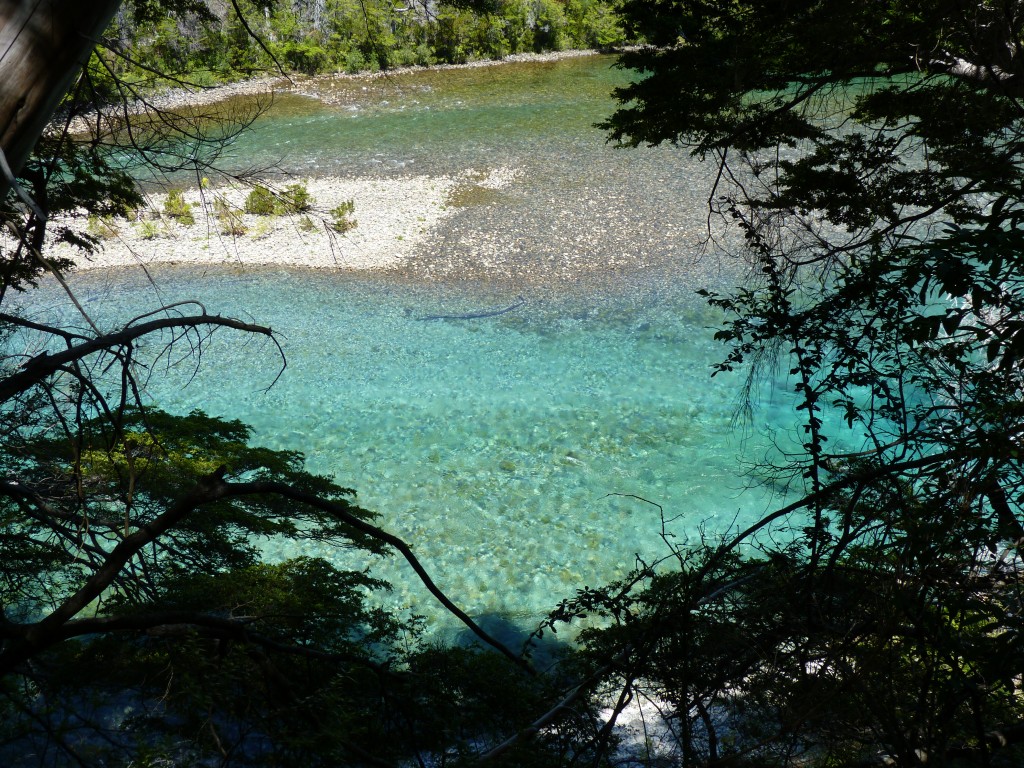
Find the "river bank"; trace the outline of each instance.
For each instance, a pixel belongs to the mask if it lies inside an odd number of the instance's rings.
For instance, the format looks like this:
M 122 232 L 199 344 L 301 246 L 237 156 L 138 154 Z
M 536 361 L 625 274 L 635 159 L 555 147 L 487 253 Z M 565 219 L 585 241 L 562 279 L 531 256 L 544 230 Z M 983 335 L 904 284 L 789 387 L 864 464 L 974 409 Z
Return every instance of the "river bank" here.
M 490 274 L 511 269 L 498 263 L 509 248 L 508 239 L 486 232 L 456 234 L 459 243 L 449 242 L 444 224 L 471 205 L 486 211 L 508 198 L 502 190 L 521 196 L 526 188 L 518 183 L 528 177 L 537 184 L 537 168 L 525 169 L 512 157 L 490 157 L 490 150 L 467 162 L 441 167 L 401 156 L 406 143 L 392 138 L 380 142 L 385 153 L 376 169 L 363 164 L 335 163 L 321 171 L 315 159 L 269 179 L 188 189 L 188 178 L 181 179 L 186 202 L 192 207 L 195 224 L 186 224 L 166 211 L 166 195 L 157 190 L 149 192 L 147 206 L 130 219 L 90 220 L 86 228 L 101 241 L 101 251 L 87 258 L 60 245 L 54 255 L 71 257 L 84 269 L 161 264 L 228 264 L 258 266 L 271 265 L 363 271 L 412 269 L 420 276 L 463 274 L 468 266 Z M 162 109 L 196 108 L 238 98 L 252 99 L 286 93 L 297 105 L 312 97 L 334 111 L 335 85 L 349 81 L 348 92 L 366 93 L 358 84 L 426 71 L 426 67 L 396 71 L 297 78 L 261 78 L 208 89 L 173 92 L 153 101 Z M 300 216 L 257 216 L 243 213 L 246 197 L 256 182 L 279 189 L 296 182 L 306 185 L 315 202 L 314 209 Z M 555 53 L 514 55 L 503 60 L 431 67 L 431 71 L 470 70 L 533 62 L 551 62 L 595 56 L 596 51 L 564 51 Z M 331 210 L 352 200 L 357 226 L 343 233 L 334 231 Z M 558 262 L 581 260 L 585 254 L 577 250 L 582 232 L 567 230 L 574 247 L 559 247 Z M 291 134 L 274 136 L 282 152 L 300 153 Z M 443 257 L 417 258 L 429 242 L 440 243 Z M 336 157 L 337 147 L 329 141 L 305 150 Z M 430 129 L 419 134 L 441 137 L 447 129 L 443 122 Z M 548 235 L 533 250 L 559 242 L 560 235 Z M 530 216 L 548 217 L 552 201 L 544 202 L 548 211 L 537 211 Z M 447 263 L 453 250 L 462 253 L 458 263 Z M 418 110 L 423 117 L 439 114 L 428 107 Z M 425 165 L 421 172 L 409 175 L 407 171 Z M 285 120 L 284 129 L 291 130 L 290 118 Z M 343 114 L 353 114 L 347 105 Z

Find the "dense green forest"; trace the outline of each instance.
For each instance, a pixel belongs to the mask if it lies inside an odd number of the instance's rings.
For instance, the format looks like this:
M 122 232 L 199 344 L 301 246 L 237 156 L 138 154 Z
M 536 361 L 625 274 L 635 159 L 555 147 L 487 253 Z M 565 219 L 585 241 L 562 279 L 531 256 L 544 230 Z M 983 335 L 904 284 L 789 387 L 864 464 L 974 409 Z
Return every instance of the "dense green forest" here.
M 609 0 L 487 0 L 483 2 L 438 2 L 423 0 L 397 3 L 392 0 L 302 0 L 279 2 L 240 0 L 241 16 L 228 3 L 210 1 L 183 5 L 180 11 L 168 14 L 137 12 L 122 7 L 108 33 L 108 49 L 102 56 L 110 77 L 145 81 L 155 74 L 184 76 L 200 85 L 277 69 L 278 65 L 290 72 L 307 73 L 373 71 L 413 65 L 456 64 L 479 59 L 499 59 L 511 54 L 576 49 L 605 49 L 622 44 L 627 39 Z
M 246 426 L 195 413 L 174 416 L 143 407 L 137 380 L 172 358 L 200 359 L 212 331 L 275 339 L 272 329 L 183 306 L 163 307 L 112 330 L 47 325 L 3 309 L 0 450 L 0 757 L 13 765 L 520 766 L 1014 766 L 1024 742 L 1024 593 L 1022 589 L 1024 381 L 1024 5 L 1020 2 L 773 0 L 625 0 L 617 7 L 627 36 L 653 43 L 622 60 L 646 76 L 623 88 L 604 128 L 624 146 L 670 143 L 716 164 L 708 199 L 708 239 L 751 266 L 749 281 L 730 292 L 704 292 L 722 315 L 722 360 L 712 373 L 748 383 L 782 370 L 802 423 L 803 445 L 758 472 L 795 499 L 742 530 L 723 530 L 683 546 L 666 536 L 666 556 L 613 585 L 584 588 L 555 608 L 522 656 L 502 645 L 435 587 L 409 547 L 333 480 L 305 472 L 300 454 L 253 447 Z M 220 69 L 239 73 L 280 56 L 301 70 L 393 66 L 418 52 L 451 60 L 549 46 L 586 41 L 574 18 L 605 19 L 603 6 L 553 2 L 429 6 L 405 11 L 365 4 L 243 5 L 240 17 L 188 0 L 126 3 L 110 37 L 126 46 L 97 60 L 110 77 L 139 78 L 127 40 L 162 74 Z M 72 269 L 45 259 L 43 230 L 53 206 L 128 204 L 135 187 L 85 139 L 48 134 L 28 160 L 4 133 L 6 208 L 0 298 Z M 373 577 L 310 557 L 266 563 L 254 539 L 299 538 L 407 560 L 417 576 L 488 650 L 432 646 L 416 620 L 400 620 L 368 603 Z M 0 58 L 6 79 L 0 117 L 49 115 L 57 100 L 30 101 L 39 81 L 61 96 L 71 77 L 47 78 L 54 37 L 30 36 L 23 70 Z M 674 751 L 619 753 L 615 720 L 639 700 L 661 710 Z M 74 2 L 53 0 L 32 10 L 1 1 L 3 11 L 91 40 Z M 591 627 L 552 664 L 552 632 L 586 617 Z M 836 435 L 853 433 L 862 446 L 854 452 L 833 449 Z M 19 342 L 28 331 L 47 335 L 49 346 L 27 350 Z M 429 22 L 402 27 L 413 12 Z

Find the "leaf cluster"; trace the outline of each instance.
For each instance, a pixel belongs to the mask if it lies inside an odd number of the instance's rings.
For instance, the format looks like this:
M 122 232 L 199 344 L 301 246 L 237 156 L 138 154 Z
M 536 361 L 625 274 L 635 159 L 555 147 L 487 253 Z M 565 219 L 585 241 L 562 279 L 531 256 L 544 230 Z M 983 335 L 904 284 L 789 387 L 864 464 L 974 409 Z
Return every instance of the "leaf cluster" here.
M 991 749 L 999 750 L 991 726 L 1013 728 L 1023 715 L 1014 680 L 1024 652 L 1016 637 L 1020 595 L 1018 565 L 985 557 L 966 564 L 961 550 L 947 545 L 946 520 L 922 519 L 919 503 L 889 484 L 875 492 L 861 490 L 860 501 L 879 504 L 869 512 L 854 511 L 849 495 L 834 507 L 833 540 L 815 553 L 808 537 L 783 549 L 772 548 L 742 556 L 714 546 L 677 553 L 676 567 L 638 573 L 625 593 L 619 585 L 605 593 L 618 605 L 614 624 L 585 634 L 585 652 L 595 666 L 614 662 L 616 673 L 607 677 L 612 692 L 625 690 L 658 702 L 672 713 L 683 765 L 706 765 L 724 761 L 740 765 L 858 765 L 872 762 L 880 754 L 897 764 L 984 764 Z M 1019 758 L 1019 748 L 1008 740 L 993 759 L 1007 765 Z M 590 608 L 595 598 L 583 596 L 568 609 Z M 899 513 L 883 518 L 903 502 Z

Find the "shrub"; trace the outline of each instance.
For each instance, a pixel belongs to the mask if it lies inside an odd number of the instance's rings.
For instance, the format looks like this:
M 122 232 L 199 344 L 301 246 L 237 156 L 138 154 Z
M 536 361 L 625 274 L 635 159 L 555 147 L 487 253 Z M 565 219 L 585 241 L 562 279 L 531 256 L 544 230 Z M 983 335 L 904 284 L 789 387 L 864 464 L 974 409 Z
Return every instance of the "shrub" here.
M 237 237 L 244 235 L 249 230 L 246 226 L 238 212 L 225 212 L 218 215 L 218 228 L 221 234 Z
M 136 226 L 137 234 L 143 239 L 149 240 L 158 237 L 161 233 L 159 225 L 156 221 L 146 219 L 139 222 Z
M 164 205 L 164 213 L 184 225 L 194 225 L 195 219 L 192 210 L 191 204 L 184 199 L 184 195 L 181 189 L 173 188 L 168 190 Z
M 408 67 L 413 66 L 419 63 L 419 57 L 415 49 L 409 46 L 404 46 L 392 52 L 390 63 L 396 67 Z
M 306 213 L 311 210 L 315 202 L 303 183 L 296 183 L 288 186 L 279 195 L 263 185 L 256 185 L 249 193 L 244 204 L 245 213 L 264 216 Z
M 113 216 L 108 215 L 104 216 L 94 214 L 88 217 L 87 226 L 87 233 L 91 236 L 97 239 L 111 239 L 117 237 L 120 231 Z
M 332 228 L 335 232 L 344 233 L 351 230 L 357 226 L 357 221 L 353 218 L 355 209 L 354 200 L 349 200 L 343 202 L 330 211 L 333 217 Z
M 229 204 L 222 198 L 216 198 L 214 202 L 214 208 L 218 222 L 218 230 L 221 234 L 236 237 L 243 235 L 248 231 L 242 219 L 242 212 Z
M 345 72 L 352 74 L 360 72 L 367 68 L 367 63 L 361 51 L 354 49 L 347 53 L 344 58 L 344 68 Z
M 329 59 L 328 52 L 320 45 L 303 41 L 286 41 L 279 51 L 290 69 L 306 74 L 313 75 L 320 73 L 328 67 Z
M 262 185 L 256 185 L 250 192 L 246 198 L 244 205 L 244 209 L 245 213 L 260 215 L 272 215 L 276 212 L 277 202 L 275 196 L 268 188 Z
M 311 210 L 314 204 L 314 200 L 303 183 L 297 183 L 288 186 L 279 197 L 277 201 L 280 213 L 289 214 L 294 214 L 305 213 Z

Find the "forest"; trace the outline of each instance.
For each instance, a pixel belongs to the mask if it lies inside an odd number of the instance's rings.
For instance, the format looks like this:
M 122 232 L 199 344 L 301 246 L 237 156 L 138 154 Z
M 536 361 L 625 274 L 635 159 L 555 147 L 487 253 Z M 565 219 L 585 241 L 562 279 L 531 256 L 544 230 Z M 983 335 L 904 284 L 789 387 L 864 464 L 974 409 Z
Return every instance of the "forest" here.
M 5 239 L 0 257 L 0 336 L 3 340 L 0 439 L 0 760 L 11 766 L 822 766 L 1019 766 L 1024 735 L 1024 605 L 1022 601 L 1024 370 L 1024 3 L 896 0 L 623 0 L 615 4 L 549 0 L 392 4 L 347 1 L 207 4 L 193 0 L 0 2 L 0 103 Z M 522 649 L 508 647 L 435 583 L 411 543 L 389 532 L 387 510 L 365 510 L 353 489 L 306 470 L 301 453 L 255 446 L 248 426 L 202 413 L 169 414 L 148 405 L 139 382 L 182 358 L 201 366 L 212 337 L 279 340 L 258 318 L 230 318 L 194 305 L 157 306 L 116 328 L 100 330 L 82 305 L 75 325 L 48 325 L 14 310 L 12 298 L 54 280 L 75 304 L 74 263 L 46 257 L 55 238 L 98 248 L 87 232 L 46 226 L 55 212 L 111 213 L 138 205 L 138 183 L 90 136 L 52 128 L 155 77 L 215 82 L 278 65 L 304 72 L 395 67 L 575 46 L 610 46 L 626 40 L 645 43 L 620 54 L 620 64 L 639 75 L 616 91 L 617 107 L 600 126 L 623 149 L 667 144 L 712 168 L 704 195 L 705 245 L 746 266 L 747 279 L 731 291 L 709 286 L 701 295 L 724 319 L 712 333 L 722 349 L 708 386 L 739 386 L 751 414 L 758 384 L 781 371 L 802 441 L 755 469 L 787 499 L 747 523 L 684 543 L 665 535 L 666 556 L 609 585 L 583 586 L 557 605 Z M 345 570 L 320 557 L 267 558 L 258 541 L 297 540 L 407 561 L 411 573 L 478 642 L 454 647 L 433 642 L 420 619 L 393 615 L 368 599 L 382 584 L 366 569 Z M 196 129 L 195 115 L 166 113 L 147 125 L 146 148 Z M 638 710 L 660 714 L 638 748 L 626 749 L 617 723 Z M 574 644 L 554 642 L 583 621 Z
M 167 14 L 158 11 L 134 13 L 122 6 L 106 34 L 110 43 L 102 62 L 111 78 L 141 83 L 151 82 L 154 74 L 186 76 L 191 83 L 208 84 L 281 69 L 304 74 L 371 71 L 445 63 L 459 64 L 481 59 L 499 59 L 512 54 L 577 49 L 610 49 L 626 43 L 625 33 L 608 0 L 487 0 L 483 2 L 436 2 L 429 0 L 396 3 L 391 0 L 323 0 L 269 3 L 255 0 L 239 0 L 236 6 L 222 2 L 183 3 L 180 12 Z

